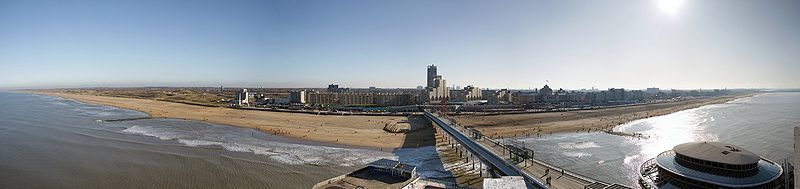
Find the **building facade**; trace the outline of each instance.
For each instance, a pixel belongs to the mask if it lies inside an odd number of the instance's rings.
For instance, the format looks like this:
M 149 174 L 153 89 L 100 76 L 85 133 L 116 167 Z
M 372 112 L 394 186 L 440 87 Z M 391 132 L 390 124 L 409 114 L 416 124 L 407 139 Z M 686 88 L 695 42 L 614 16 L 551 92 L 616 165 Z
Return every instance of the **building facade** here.
M 424 99 L 425 102 L 429 102 L 433 103 L 440 102 L 449 98 L 450 92 L 446 82 L 441 75 L 436 75 L 437 71 L 437 67 L 434 65 L 430 65 L 427 69 L 427 77 L 428 85 L 424 91 L 421 91 L 420 99 Z
M 436 85 L 435 79 L 438 75 L 437 74 L 437 67 L 433 64 L 427 67 L 427 82 L 426 89 L 430 89 L 434 87 L 434 85 Z
M 306 91 L 302 91 L 302 90 L 300 91 L 294 91 L 290 92 L 289 99 L 290 103 L 297 103 L 304 104 L 307 102 L 306 97 Z
M 470 85 L 468 85 L 468 86 L 461 89 L 454 90 L 450 90 L 449 92 L 450 100 L 453 101 L 458 101 L 463 102 L 472 101 L 483 100 L 483 95 L 481 89 Z
M 377 93 L 363 92 L 344 92 L 340 93 L 324 92 L 309 92 L 307 93 L 298 93 L 299 96 L 305 94 L 304 100 L 306 98 L 305 104 L 318 105 L 366 105 L 389 106 L 396 106 L 411 105 L 416 103 L 416 97 L 414 94 L 400 93 L 383 93 L 375 92 Z M 291 99 L 298 98 L 299 97 L 294 97 Z

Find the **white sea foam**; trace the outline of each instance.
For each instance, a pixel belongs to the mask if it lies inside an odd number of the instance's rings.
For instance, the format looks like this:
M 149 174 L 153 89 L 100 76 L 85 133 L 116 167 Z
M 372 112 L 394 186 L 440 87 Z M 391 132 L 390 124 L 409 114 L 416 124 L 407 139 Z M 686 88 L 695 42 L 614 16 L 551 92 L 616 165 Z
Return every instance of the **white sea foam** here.
M 146 126 L 137 126 L 135 125 L 123 130 L 123 132 L 131 133 L 135 134 L 139 134 L 147 136 L 156 137 L 162 140 L 169 140 L 174 139 L 180 137 L 175 133 L 170 131 L 166 131 L 163 129 Z
M 565 156 L 579 158 L 586 157 L 590 157 L 591 155 L 590 153 L 584 152 L 580 152 L 566 151 L 561 153 Z
M 629 165 L 637 159 L 640 159 L 642 156 L 638 154 L 636 155 L 625 156 L 624 160 L 623 158 L 623 162 L 625 165 Z
M 211 141 L 197 140 L 180 139 L 177 141 L 188 146 L 203 146 L 218 145 L 222 146 L 223 144 L 224 143 Z
M 582 142 L 562 142 L 558 143 L 558 146 L 562 149 L 580 149 L 597 148 L 602 147 L 593 142 L 589 142 L 586 141 Z
M 303 164 L 347 166 L 362 165 L 382 158 L 399 159 L 391 153 L 359 149 L 353 149 L 286 143 L 266 140 L 252 137 L 248 132 L 235 132 L 214 130 L 214 127 L 196 127 L 203 130 L 183 130 L 179 127 L 165 126 L 144 126 L 134 125 L 121 131 L 123 132 L 137 134 L 154 137 L 164 140 L 168 140 L 177 139 L 177 142 L 189 146 L 220 146 L 227 151 L 244 152 L 265 155 L 276 161 L 288 164 Z M 228 128 L 236 130 L 241 128 Z

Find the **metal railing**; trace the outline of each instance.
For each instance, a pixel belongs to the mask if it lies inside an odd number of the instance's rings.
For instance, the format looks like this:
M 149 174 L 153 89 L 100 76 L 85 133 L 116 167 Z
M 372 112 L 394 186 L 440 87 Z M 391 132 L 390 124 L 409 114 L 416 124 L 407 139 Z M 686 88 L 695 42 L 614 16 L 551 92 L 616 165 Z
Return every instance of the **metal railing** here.
M 500 156 L 490 151 L 464 134 L 463 132 L 446 123 L 438 117 L 429 112 L 425 112 L 425 116 L 441 128 L 469 151 L 476 156 L 483 162 L 493 167 L 497 171 L 506 176 L 522 176 L 525 180 L 528 188 L 548 188 L 546 185 L 537 180 L 532 176 L 515 165 L 508 162 Z

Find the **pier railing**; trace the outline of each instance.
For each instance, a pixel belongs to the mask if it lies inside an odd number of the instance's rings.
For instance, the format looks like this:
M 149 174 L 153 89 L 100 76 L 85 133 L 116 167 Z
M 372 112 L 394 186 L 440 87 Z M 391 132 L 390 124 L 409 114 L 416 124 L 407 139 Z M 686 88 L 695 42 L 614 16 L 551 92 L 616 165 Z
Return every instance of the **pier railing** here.
M 548 169 L 555 171 L 563 171 L 565 175 L 568 175 L 589 183 L 599 183 L 603 184 L 608 185 L 608 183 L 602 182 L 580 174 L 578 173 L 572 172 L 562 168 L 560 168 L 554 165 L 541 161 L 534 158 L 526 158 L 528 159 L 524 159 L 540 165 L 545 167 Z M 485 136 L 484 140 L 488 141 L 506 150 L 508 150 L 502 142 L 486 137 Z
M 522 176 L 524 179 L 528 188 L 543 188 L 545 189 L 550 188 L 518 167 L 514 164 L 507 161 L 505 159 L 489 150 L 482 145 L 473 140 L 467 136 L 461 131 L 453 127 L 449 124 L 440 119 L 440 118 L 429 112 L 425 112 L 424 115 L 438 126 L 454 139 L 482 161 L 489 165 L 496 171 L 506 176 Z
M 530 161 L 552 171 L 556 171 L 560 172 L 563 171 L 563 174 L 573 178 L 566 177 L 577 182 L 582 182 L 587 184 L 586 187 L 589 188 L 604 188 L 612 186 L 616 187 L 625 188 L 631 188 L 617 184 L 612 184 L 590 178 L 590 177 L 582 175 L 578 173 L 572 172 L 567 170 L 545 162 L 533 158 L 533 154 L 528 155 L 519 155 L 516 157 L 522 157 L 523 161 Z M 481 139 L 493 144 L 494 145 L 501 148 L 504 152 L 507 151 L 511 154 L 513 150 L 509 149 L 508 144 L 488 137 L 481 137 Z M 458 124 L 452 124 L 452 128 L 453 127 L 461 126 Z M 524 170 L 520 170 L 524 174 L 528 174 Z M 521 148 L 528 149 L 523 147 Z

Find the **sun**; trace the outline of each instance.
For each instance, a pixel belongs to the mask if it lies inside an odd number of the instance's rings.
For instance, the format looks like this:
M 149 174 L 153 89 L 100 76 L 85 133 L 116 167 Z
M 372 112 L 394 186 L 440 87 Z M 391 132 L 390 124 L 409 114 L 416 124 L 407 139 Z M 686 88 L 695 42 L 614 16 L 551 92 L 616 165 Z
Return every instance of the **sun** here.
M 684 2 L 684 0 L 657 0 L 657 2 L 659 9 L 663 12 L 671 15 L 675 15 Z

